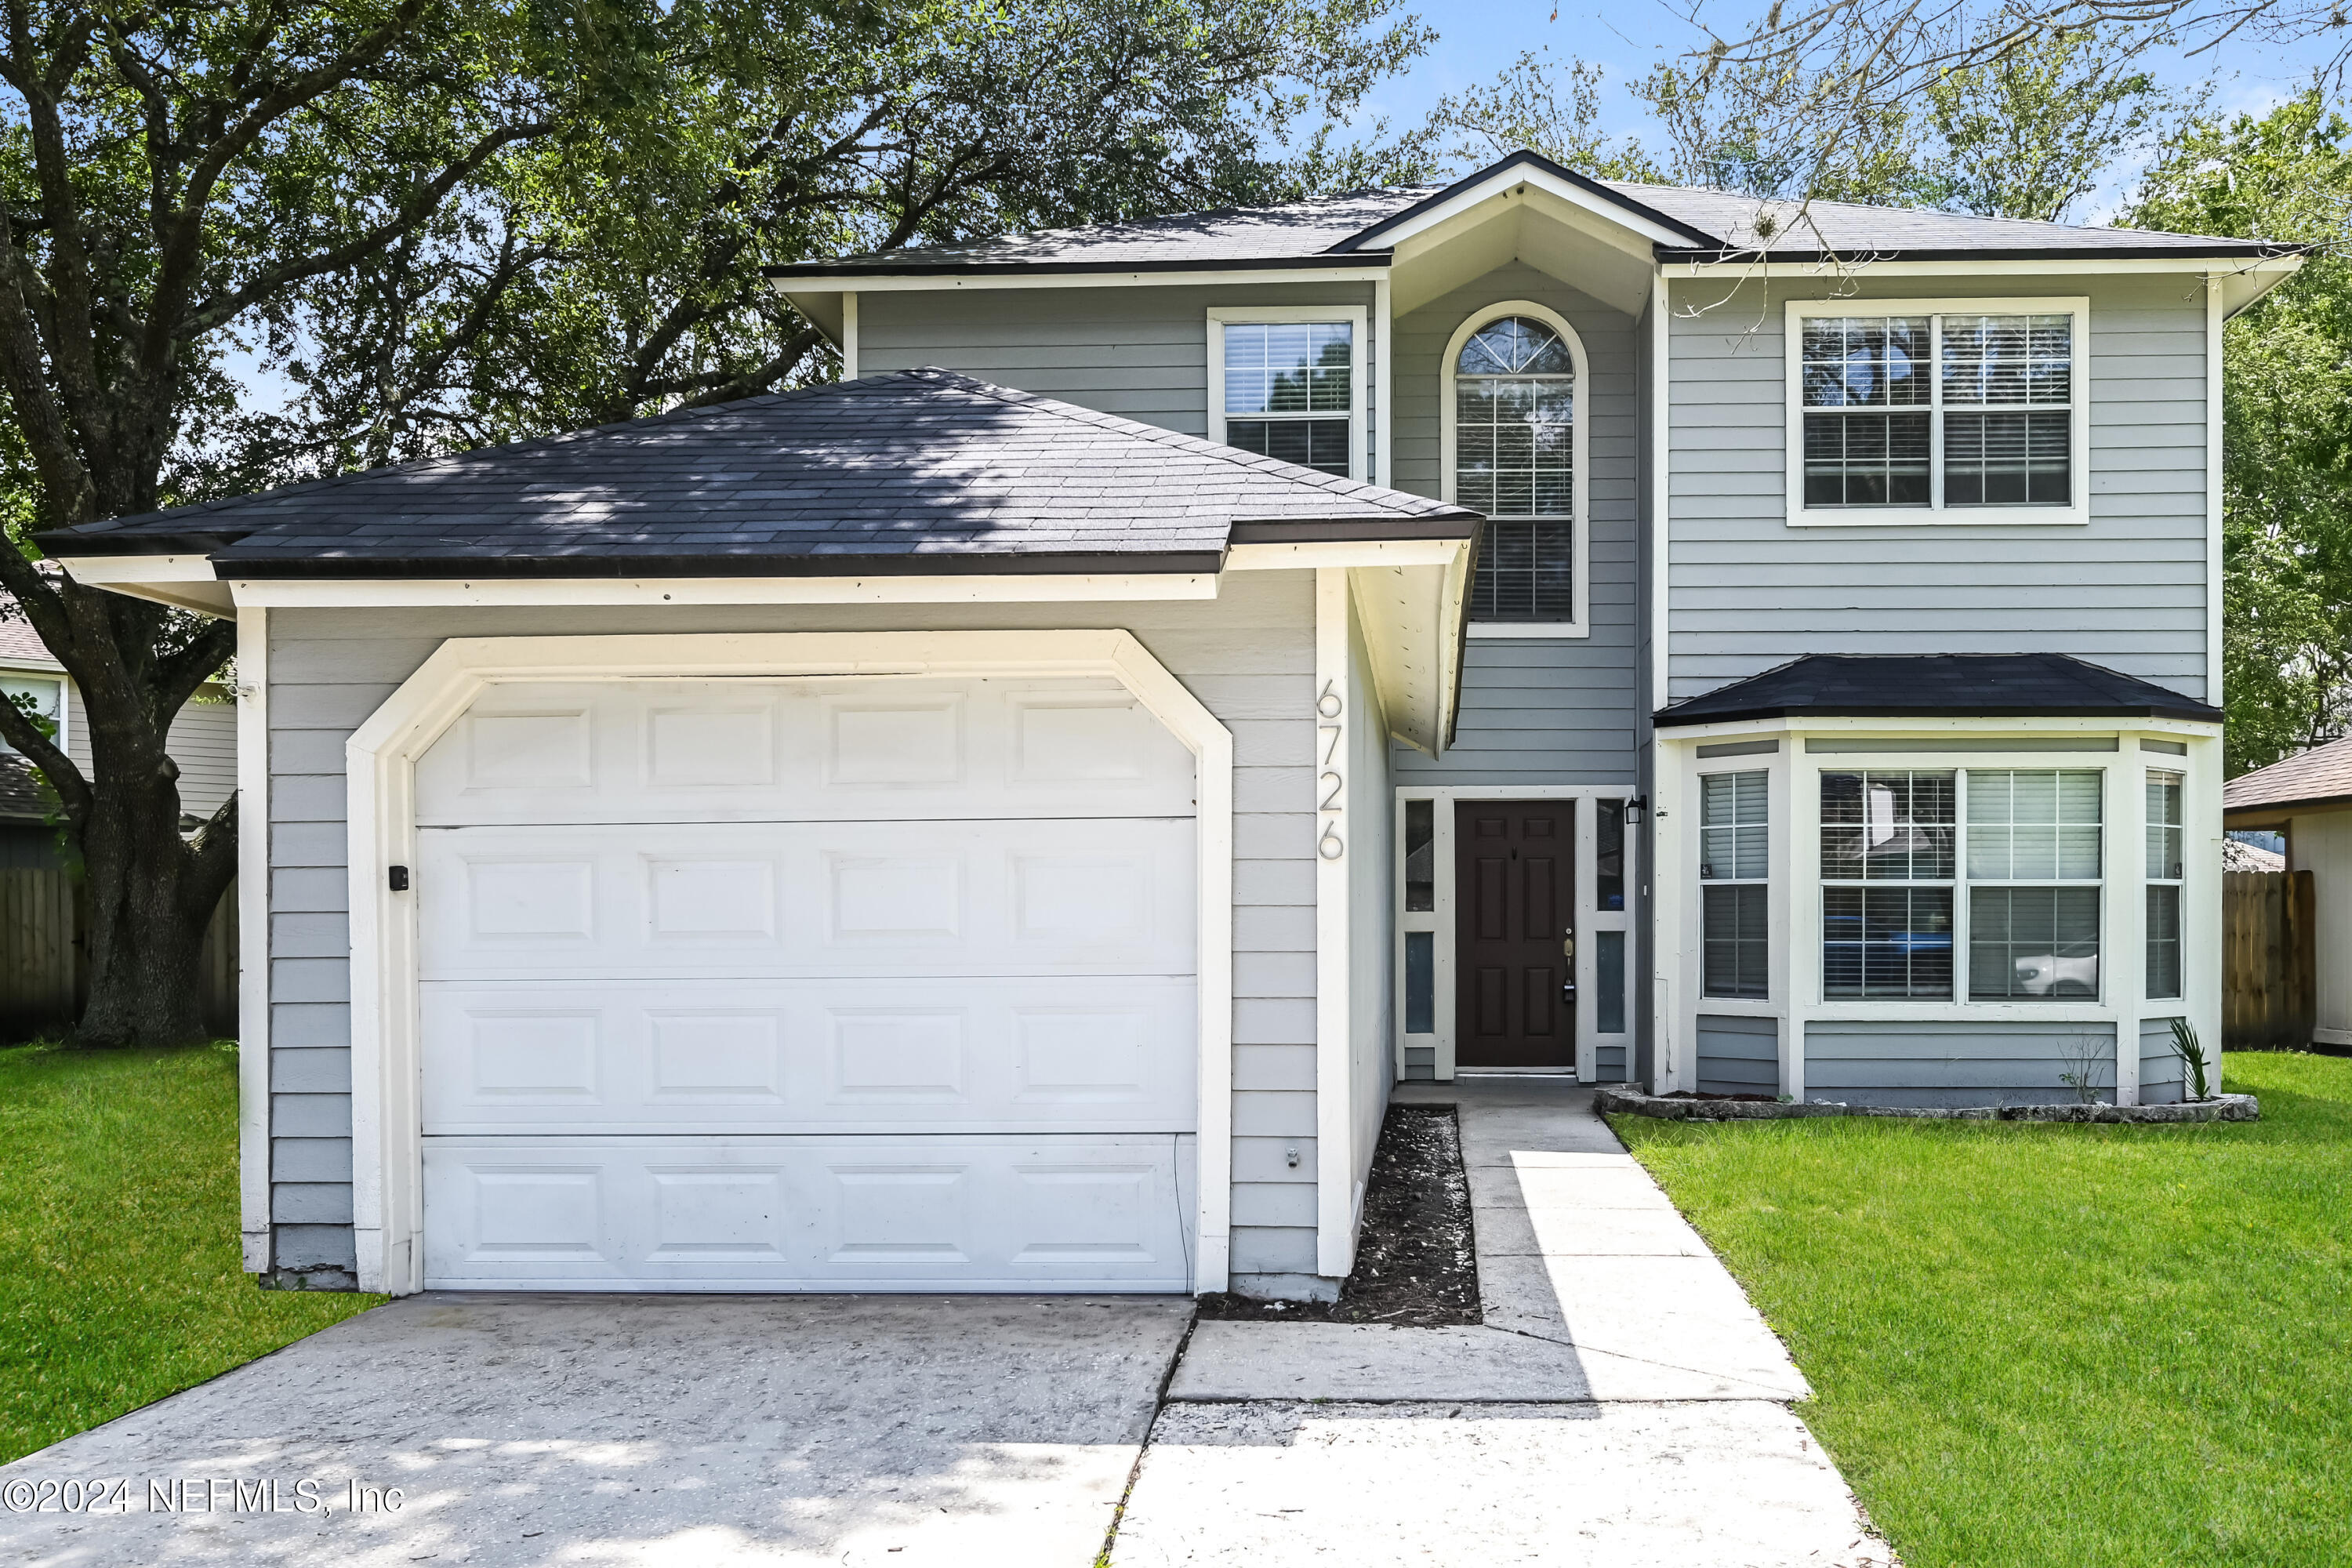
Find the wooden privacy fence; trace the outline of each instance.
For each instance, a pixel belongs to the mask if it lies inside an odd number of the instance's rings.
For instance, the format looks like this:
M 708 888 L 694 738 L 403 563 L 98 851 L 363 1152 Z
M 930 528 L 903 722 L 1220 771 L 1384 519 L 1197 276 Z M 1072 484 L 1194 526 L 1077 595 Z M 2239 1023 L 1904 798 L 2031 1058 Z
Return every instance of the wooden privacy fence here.
M 80 885 L 62 868 L 0 868 L 0 1039 L 19 1040 L 68 1030 L 79 1017 L 88 991 L 84 901 Z M 207 1028 L 224 1037 L 236 1034 L 238 975 L 236 891 L 233 882 L 207 928 L 199 973 L 200 999 Z
M 2309 1047 L 2316 1016 L 2316 897 L 2313 871 L 2225 872 L 2223 905 L 2223 1048 L 2301 1048 Z

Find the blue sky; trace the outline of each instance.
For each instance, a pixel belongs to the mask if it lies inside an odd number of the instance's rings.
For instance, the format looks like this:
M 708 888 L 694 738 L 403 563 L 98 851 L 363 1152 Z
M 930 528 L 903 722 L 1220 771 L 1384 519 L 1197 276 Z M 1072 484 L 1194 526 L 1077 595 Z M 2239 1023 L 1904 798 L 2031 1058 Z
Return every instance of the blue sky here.
M 1704 36 L 1683 18 L 1685 13 L 1657 0 L 1623 0 L 1610 5 L 1581 0 L 1403 0 L 1440 34 L 1437 44 L 1407 74 L 1373 93 L 1368 108 L 1398 128 L 1420 122 L 1441 96 L 1491 79 L 1520 52 L 1548 46 L 1554 58 L 1580 57 L 1602 64 L 1614 85 L 1645 73 L 1655 61 L 1687 50 Z M 2287 47 L 2234 40 L 2192 58 L 2183 48 L 2165 51 L 2152 61 L 2163 79 L 2178 88 L 2210 84 L 2213 107 L 2222 111 L 2262 110 L 2297 91 L 2342 44 L 2340 38 Z M 1619 132 L 1643 129 L 1621 93 L 1604 93 L 1604 127 Z M 1742 16 L 1762 15 L 1760 4 L 1709 6 L 1713 25 L 1729 36 Z

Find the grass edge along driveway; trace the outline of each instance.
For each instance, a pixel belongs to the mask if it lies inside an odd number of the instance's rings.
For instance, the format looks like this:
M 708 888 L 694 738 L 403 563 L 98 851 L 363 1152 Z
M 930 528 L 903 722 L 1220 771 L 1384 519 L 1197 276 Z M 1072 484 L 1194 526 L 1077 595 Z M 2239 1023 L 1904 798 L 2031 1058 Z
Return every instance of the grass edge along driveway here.
M 1743 1282 L 1817 1392 L 1800 1410 L 1910 1568 L 2145 1568 L 2157 1564 L 2330 1564 L 2352 1563 L 2352 1362 L 2343 1340 L 2352 1318 L 2352 1059 L 2242 1052 L 2227 1058 L 2228 1088 L 2261 1096 L 2264 1119 L 2255 1124 L 2146 1127 L 1834 1120 L 1691 1125 L 1618 1116 L 1614 1128 Z
M 0 1047 L 0 1462 L 5 1462 L 205 1380 L 381 1302 L 383 1296 L 264 1291 L 242 1272 L 238 1203 L 236 1053 L 226 1044 L 165 1052 L 82 1052 L 39 1046 Z

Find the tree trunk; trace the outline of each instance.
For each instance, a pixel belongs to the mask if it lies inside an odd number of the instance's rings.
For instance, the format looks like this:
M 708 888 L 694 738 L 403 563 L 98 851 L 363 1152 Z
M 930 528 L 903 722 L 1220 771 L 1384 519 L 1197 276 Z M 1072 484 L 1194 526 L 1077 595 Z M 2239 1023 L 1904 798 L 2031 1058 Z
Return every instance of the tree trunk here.
M 181 836 L 177 768 L 168 758 L 140 759 L 120 772 L 109 769 L 106 752 L 147 752 L 136 740 L 127 747 L 93 724 L 95 773 L 103 782 L 80 837 L 88 898 L 89 998 L 73 1042 L 83 1047 L 177 1046 L 206 1038 L 199 973 L 206 927 L 235 867 L 235 801 L 226 804 L 193 844 Z

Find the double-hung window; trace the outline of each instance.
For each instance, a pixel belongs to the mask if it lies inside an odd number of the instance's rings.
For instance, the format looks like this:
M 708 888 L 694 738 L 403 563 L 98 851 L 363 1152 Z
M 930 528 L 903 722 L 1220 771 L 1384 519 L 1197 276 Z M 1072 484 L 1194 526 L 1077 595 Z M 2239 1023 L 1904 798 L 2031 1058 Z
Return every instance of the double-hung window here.
M 1815 524 L 2069 522 L 2085 521 L 2084 449 L 2088 426 L 2084 352 L 2087 309 L 2081 300 L 1906 303 L 1798 301 L 1789 306 L 1790 521 Z
M 1769 995 L 1769 773 L 1756 771 L 1701 775 L 1700 875 L 1702 885 L 1702 994 L 1707 997 L 1764 999 Z
M 1832 999 L 1949 999 L 1952 994 L 1957 780 L 1952 771 L 1874 770 L 1821 774 L 1820 827 L 1824 997 Z
M 1260 311 L 1223 308 L 1210 311 L 1212 440 L 1344 478 L 1364 479 L 1365 397 L 1360 352 L 1364 312 L 1349 307 L 1325 310 L 1268 308 Z
M 1971 1000 L 2042 1000 L 2099 995 L 2103 775 L 2098 770 L 1969 770 L 1967 859 L 1969 884 L 1969 994 Z
M 1825 772 L 1820 776 L 1823 996 L 1834 1000 L 1954 1000 L 1955 952 L 1965 942 L 1967 998 L 1977 1003 L 2095 999 L 2100 994 L 2104 776 L 2098 769 L 1973 769 Z
M 15 677 L 0 680 L 0 700 L 8 700 L 53 740 L 59 740 L 63 732 L 63 680 L 33 677 Z M 15 749 L 0 739 L 0 754 L 12 754 Z
M 2146 995 L 2151 999 L 2171 999 L 2182 996 L 2181 915 L 2184 858 L 2183 774 L 2167 771 L 2151 771 L 2147 774 L 2145 787 L 2146 818 Z

